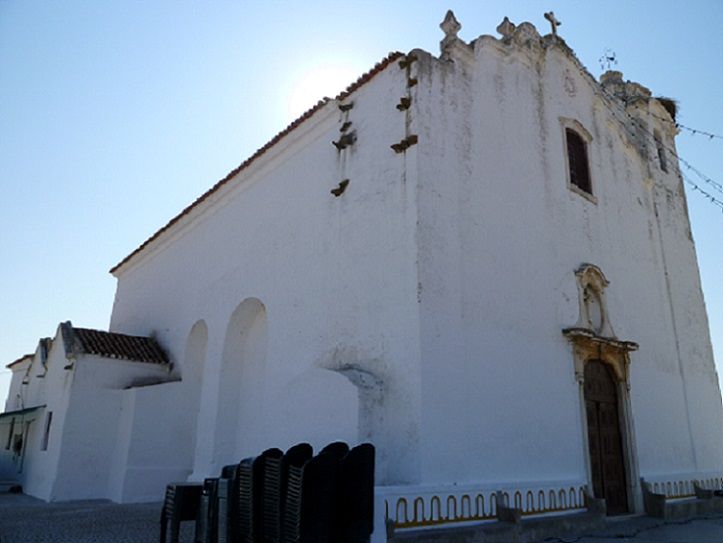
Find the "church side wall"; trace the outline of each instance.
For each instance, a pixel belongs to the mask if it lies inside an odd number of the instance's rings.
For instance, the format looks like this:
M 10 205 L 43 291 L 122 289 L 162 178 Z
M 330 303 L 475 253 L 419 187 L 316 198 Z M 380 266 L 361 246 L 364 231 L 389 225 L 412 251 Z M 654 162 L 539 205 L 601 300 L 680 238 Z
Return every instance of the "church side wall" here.
M 701 287 L 694 242 L 690 228 L 685 193 L 677 164 L 673 160 L 668 172 L 659 172 L 654 192 L 657 232 L 661 257 L 665 265 L 666 275 L 665 287 L 670 303 L 668 312 L 675 335 L 675 345 L 679 363 L 676 373 L 682 383 L 686 404 L 685 414 L 689 428 L 689 436 L 693 445 L 693 454 L 696 471 L 719 473 L 723 470 L 721 463 L 721 451 L 723 447 L 723 413 L 718 375 L 715 367 L 709 333 L 709 326 Z M 675 149 L 674 142 L 669 139 L 665 142 L 671 151 Z
M 354 107 L 343 113 L 331 102 L 304 122 L 207 201 L 204 210 L 184 219 L 189 226 L 175 230 L 117 272 L 119 279 L 111 326 L 111 331 L 154 335 L 168 349 L 183 379 L 194 373 L 182 365 L 187 339 L 194 323 L 203 318 L 208 330 L 200 406 L 178 401 L 177 416 L 199 409 L 194 478 L 210 475 L 220 467 L 271 446 L 284 448 L 305 439 L 318 448 L 339 437 L 353 443 L 370 439 L 379 446 L 379 481 L 403 482 L 418 479 L 419 415 L 418 363 L 419 352 L 413 229 L 416 220 L 415 183 L 407 154 L 396 154 L 389 146 L 405 138 L 405 117 L 395 107 L 407 87 L 406 73 L 393 63 L 343 102 Z M 238 428 L 215 427 L 225 406 L 218 399 L 227 386 L 250 391 L 239 394 L 241 421 Z M 250 326 L 261 326 L 243 315 L 248 301 L 264 324 L 252 348 L 236 338 Z M 238 434 L 233 453 L 221 458 L 214 449 L 218 436 L 227 430 Z M 345 122 L 350 122 L 357 142 L 341 152 L 333 146 Z M 338 198 L 329 193 L 344 179 L 350 179 L 345 192 Z
M 693 376 L 685 387 L 681 380 L 663 263 L 655 225 L 655 195 L 649 180 L 649 167 L 609 108 L 563 49 L 530 50 L 483 37 L 475 43 L 474 52 L 445 63 L 420 54 L 417 108 L 432 120 L 420 132 L 419 247 L 421 307 L 423 430 L 422 479 L 428 483 L 454 483 L 560 480 L 588 480 L 580 390 L 574 374 L 572 349 L 560 331 L 578 321 L 578 296 L 574 272 L 583 262 L 597 265 L 611 283 L 606 291 L 609 319 L 618 338 L 640 343 L 640 350 L 631 355 L 630 397 L 640 474 L 693 473 L 704 467 L 697 463 L 686 416 L 687 402 L 696 401 L 714 414 L 720 410 L 709 365 L 701 378 L 709 382 L 700 395 L 693 394 Z M 563 118 L 577 121 L 593 136 L 588 148 L 594 200 L 567 188 Z M 697 272 L 690 246 L 676 255 L 680 285 L 688 285 L 671 302 L 677 307 L 693 306 L 694 319 L 689 319 L 690 346 L 701 345 L 702 304 L 695 291 Z M 669 220 L 684 225 L 688 217 L 678 208 Z M 714 423 L 710 415 L 698 427 Z

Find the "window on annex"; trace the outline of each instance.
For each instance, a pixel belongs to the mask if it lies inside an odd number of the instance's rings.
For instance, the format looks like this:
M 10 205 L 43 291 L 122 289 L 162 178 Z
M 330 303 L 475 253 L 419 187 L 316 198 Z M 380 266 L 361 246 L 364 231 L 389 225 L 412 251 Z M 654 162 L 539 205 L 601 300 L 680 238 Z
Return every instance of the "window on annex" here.
M 43 437 L 41 445 L 41 450 L 46 451 L 48 447 L 49 437 L 53 413 L 51 411 L 46 414 L 44 432 Z
M 581 134 L 569 127 L 565 129 L 570 184 L 576 187 L 586 193 L 592 195 L 592 185 L 591 181 L 587 149 L 587 143 Z
M 9 430 L 5 447 L 6 451 L 10 449 L 12 443 L 12 439 L 14 432 L 15 423 L 15 419 L 13 418 L 12 418 L 10 423 Z

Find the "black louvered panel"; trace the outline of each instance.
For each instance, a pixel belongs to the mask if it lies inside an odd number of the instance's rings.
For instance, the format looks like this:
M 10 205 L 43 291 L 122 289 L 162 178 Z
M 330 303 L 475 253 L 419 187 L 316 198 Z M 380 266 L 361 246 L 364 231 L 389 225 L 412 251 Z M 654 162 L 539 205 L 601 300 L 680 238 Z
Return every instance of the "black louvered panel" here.
M 278 449 L 270 449 L 264 453 L 263 494 L 262 502 L 263 534 L 263 541 L 267 543 L 279 543 L 280 539 L 281 503 L 281 490 L 282 478 L 281 474 L 282 466 L 283 452 Z
M 168 524 L 170 521 L 171 529 L 170 539 L 172 543 L 178 543 L 180 522 L 185 521 L 197 520 L 199 511 L 202 491 L 201 485 L 197 483 L 173 483 L 168 485 L 167 484 L 164 502 L 161 513 L 161 529 L 160 538 L 163 543 L 165 543 L 166 539 Z
M 175 499 L 176 491 L 176 485 L 170 484 L 172 485 L 167 485 L 166 490 L 164 502 L 164 508 L 166 513 L 169 517 L 173 514 L 174 508 Z
M 320 454 L 327 453 L 333 455 L 339 462 L 350 451 L 349 446 L 346 442 L 337 441 L 327 445 L 321 450 Z
M 373 529 L 374 491 L 374 447 L 370 444 L 364 444 L 349 450 L 348 444 L 337 442 L 326 446 L 318 456 L 312 458 L 313 450 L 309 444 L 301 444 L 291 448 L 284 454 L 279 449 L 268 449 L 255 458 L 246 458 L 238 466 L 224 466 L 219 479 L 207 479 L 204 483 L 203 502 L 197 525 L 196 543 L 368 543 Z M 177 489 L 168 488 L 163 511 L 164 517 L 169 510 L 167 504 L 178 501 Z
M 297 543 L 300 539 L 301 511 L 303 467 L 289 466 L 288 472 L 283 515 L 282 520 L 282 543 Z
M 209 532 L 208 519 L 210 504 L 209 496 L 204 492 L 200 499 L 199 514 L 197 518 L 194 543 L 208 543 Z
M 340 531 L 337 537 L 337 541 L 348 543 L 367 543 L 373 531 L 374 509 L 374 486 L 375 452 L 373 445 L 367 443 L 355 447 L 342 459 L 339 486 L 339 519 Z
M 238 476 L 239 480 L 238 487 L 238 500 L 237 504 L 238 524 L 238 534 L 240 543 L 254 543 L 252 538 L 253 522 L 253 458 L 246 458 L 238 465 Z
M 209 523 L 211 515 L 211 510 L 213 506 L 212 499 L 208 493 L 204 492 L 201 498 L 199 515 L 197 519 L 196 533 L 196 537 L 195 541 L 198 543 L 213 543 L 213 529 Z
M 201 510 L 201 515 L 205 516 L 205 522 L 206 526 L 203 540 L 203 543 L 215 543 L 217 539 L 218 513 L 218 478 L 208 478 L 204 480 L 203 491 L 203 499 L 207 504 L 206 508 Z
M 282 458 L 281 474 L 282 478 L 281 487 L 282 491 L 281 502 L 281 525 L 280 534 L 282 543 L 294 543 L 299 541 L 300 533 L 301 503 L 301 485 L 303 473 L 303 466 L 313 457 L 313 448 L 307 443 L 302 443 L 290 448 Z
M 300 534 L 299 543 L 332 543 L 336 525 L 335 518 L 337 506 L 336 498 L 339 466 L 339 458 L 332 452 L 326 452 L 318 455 L 305 464 L 302 476 Z
M 217 543 L 228 543 L 232 540 L 229 535 L 230 516 L 229 514 L 230 494 L 232 483 L 230 479 L 222 477 L 218 483 L 218 496 L 217 503 L 218 511 L 217 516 L 218 520 L 217 529 Z
M 236 531 L 236 520 L 237 522 L 236 510 L 237 502 L 236 495 L 238 484 L 237 469 L 237 465 L 226 465 L 222 468 L 221 475 L 218 485 L 218 543 L 233 542 L 237 540 Z

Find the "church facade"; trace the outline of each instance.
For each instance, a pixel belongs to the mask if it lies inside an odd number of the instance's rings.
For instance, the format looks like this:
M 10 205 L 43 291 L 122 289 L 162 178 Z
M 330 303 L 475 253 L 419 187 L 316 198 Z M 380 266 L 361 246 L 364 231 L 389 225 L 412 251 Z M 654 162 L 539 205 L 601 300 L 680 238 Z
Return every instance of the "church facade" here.
M 24 410 L 36 408 L 23 447 L 66 446 L 63 426 L 72 427 L 78 412 L 111 436 L 98 447 L 90 465 L 100 464 L 95 484 L 70 484 L 79 467 L 58 460 L 40 476 L 31 474 L 45 462 L 38 451 L 22 473 L 27 491 L 44 498 L 107 497 L 121 502 L 161 498 L 165 482 L 214 476 L 222 466 L 272 446 L 285 448 L 304 440 L 318 447 L 330 441 L 371 442 L 377 447 L 377 514 L 401 528 L 494 518 L 495 491 L 503 491 L 526 515 L 582 509 L 586 493 L 606 499 L 609 514 L 642 511 L 641 477 L 669 496 L 691 495 L 694 481 L 720 486 L 723 475 L 723 411 L 683 186 L 675 153 L 675 112 L 669 101 L 612 71 L 595 80 L 556 32 L 542 37 L 532 24 L 502 21 L 499 38 L 485 35 L 468 44 L 456 36 L 460 26 L 450 12 L 441 27 L 445 33 L 439 57 L 421 50 L 392 54 L 335 99 L 320 102 L 182 212 L 111 270 L 118 282 L 106 352 L 70 348 L 61 329 L 49 344 L 50 364 L 40 363 L 41 350 L 17 363 L 0 433 Z M 23 404 L 11 403 L 33 387 L 42 366 L 65 388 Z M 116 345 L 125 338 L 161 352 L 151 361 Z M 48 423 L 47 414 L 58 400 L 83 407 Z M 89 417 L 97 400 L 106 405 L 103 416 Z M 92 369 L 86 388 L 71 385 Z

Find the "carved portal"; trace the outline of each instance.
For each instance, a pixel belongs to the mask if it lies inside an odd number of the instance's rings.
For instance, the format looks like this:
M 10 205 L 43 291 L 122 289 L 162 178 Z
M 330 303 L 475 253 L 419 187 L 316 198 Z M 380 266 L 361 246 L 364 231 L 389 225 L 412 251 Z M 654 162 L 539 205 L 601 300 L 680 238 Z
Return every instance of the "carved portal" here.
M 609 498 L 608 515 L 628 511 L 630 504 L 635 512 L 641 509 L 641 497 L 638 480 L 637 456 L 631 416 L 629 368 L 630 364 L 630 353 L 638 349 L 638 345 L 630 341 L 618 340 L 613 331 L 606 301 L 605 290 L 609 283 L 599 268 L 590 264 L 584 264 L 576 272 L 579 302 L 579 317 L 575 325 L 562 330 L 563 335 L 572 343 L 575 376 L 579 384 L 582 415 L 582 434 L 587 452 L 587 463 L 589 487 L 595 489 L 595 497 Z M 618 449 L 622 449 L 621 454 L 617 454 L 616 467 L 611 473 L 599 469 L 602 461 L 596 443 L 596 437 L 609 431 L 605 429 L 596 431 L 597 426 L 588 424 L 588 418 L 603 408 L 607 409 L 605 413 L 611 428 L 619 430 Z M 597 411 L 590 409 L 590 403 L 596 400 L 589 392 L 596 387 L 591 373 L 609 368 L 609 376 L 617 389 L 609 395 L 612 399 L 602 406 L 595 404 Z M 616 488 L 614 496 L 600 490 L 601 484 L 603 489 Z M 599 422 L 599 413 L 592 418 Z
M 580 382 L 584 382 L 584 366 L 586 361 L 595 359 L 603 361 L 611 366 L 618 382 L 628 383 L 629 352 L 637 350 L 638 346 L 635 342 L 617 340 L 608 313 L 605 290 L 609 283 L 600 269 L 592 264 L 583 264 L 575 273 L 577 280 L 579 307 L 579 318 L 574 326 L 563 330 L 563 334 L 573 343 L 576 379 Z
M 629 387 L 629 366 L 630 362 L 629 353 L 638 349 L 637 343 L 626 341 L 621 341 L 611 338 L 598 337 L 589 331 L 577 328 L 568 328 L 563 330 L 563 334 L 570 340 L 573 345 L 575 376 L 580 383 L 584 382 L 584 371 L 586 362 L 593 360 L 599 360 L 611 366 L 617 381 L 624 383 Z

